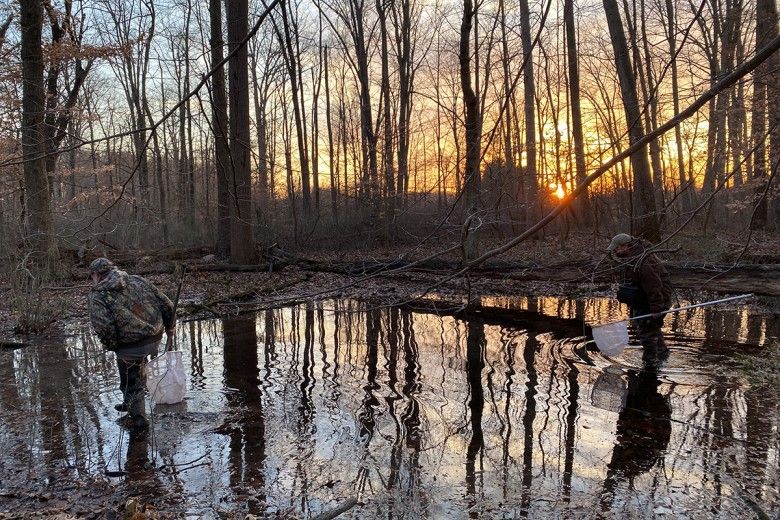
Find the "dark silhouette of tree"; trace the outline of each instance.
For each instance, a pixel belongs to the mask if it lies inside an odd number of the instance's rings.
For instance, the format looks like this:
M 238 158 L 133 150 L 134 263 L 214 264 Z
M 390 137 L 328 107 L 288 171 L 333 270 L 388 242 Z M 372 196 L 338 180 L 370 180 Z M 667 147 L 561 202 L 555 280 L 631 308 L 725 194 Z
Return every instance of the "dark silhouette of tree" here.
M 248 54 L 244 40 L 248 31 L 248 0 L 226 0 L 226 9 L 228 33 L 228 46 L 230 53 L 238 48 L 229 61 L 230 154 L 232 159 L 231 164 L 230 192 L 232 196 L 230 203 L 230 211 L 231 236 L 230 253 L 231 261 L 241 264 L 248 264 L 256 261 L 252 221 L 250 140 L 248 63 Z
M 619 9 L 616 0 L 603 0 L 604 7 L 615 57 L 617 70 L 629 134 L 629 140 L 632 145 L 644 135 L 644 131 L 636 88 L 636 83 Z M 632 227 L 633 234 L 655 241 L 660 240 L 660 231 L 646 146 L 644 146 L 630 157 L 633 176 L 632 203 L 633 216 Z
M 51 202 L 45 160 L 46 142 L 45 121 L 46 97 L 44 85 L 44 63 L 42 47 L 43 6 L 40 0 L 20 0 L 22 80 L 22 144 L 24 159 L 24 209 L 27 247 L 39 260 L 43 260 L 53 247 Z
M 211 88 L 212 125 L 214 137 L 215 169 L 217 184 L 217 252 L 223 256 L 229 256 L 231 248 L 230 191 L 229 180 L 232 168 L 229 146 L 227 137 L 228 129 L 227 101 L 225 88 L 224 67 L 219 67 L 213 72 Z M 224 43 L 222 35 L 222 0 L 209 0 L 211 47 L 211 62 L 213 66 L 223 61 L 223 51 Z
M 472 84 L 472 73 L 471 68 L 472 54 L 470 46 L 472 28 L 475 27 L 473 21 L 476 15 L 476 8 L 471 0 L 464 0 L 460 31 L 459 52 L 460 84 L 464 101 L 465 115 L 465 167 L 463 177 L 465 234 L 463 246 L 464 262 L 479 256 L 479 225 L 476 221 L 480 207 L 481 175 L 480 168 L 482 125 L 482 115 L 480 110 L 479 101 Z

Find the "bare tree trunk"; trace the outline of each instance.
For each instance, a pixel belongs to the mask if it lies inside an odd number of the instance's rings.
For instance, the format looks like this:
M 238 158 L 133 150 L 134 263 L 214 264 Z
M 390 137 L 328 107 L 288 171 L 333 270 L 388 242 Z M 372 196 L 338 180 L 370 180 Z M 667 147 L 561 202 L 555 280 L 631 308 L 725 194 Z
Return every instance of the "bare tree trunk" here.
M 730 99 L 731 95 L 728 90 L 718 95 L 715 106 L 715 118 L 709 123 L 716 128 L 711 172 L 705 178 L 706 182 L 705 191 L 710 192 L 715 189 L 715 184 L 723 182 L 726 174 L 726 167 L 728 156 L 728 133 L 737 129 L 727 128 L 729 120 L 728 116 L 730 109 Z M 721 71 L 729 71 L 733 69 L 736 40 L 739 36 L 738 28 L 741 15 L 741 10 L 736 2 L 727 1 L 725 13 L 720 32 L 720 61 L 715 77 L 719 75 Z
M 508 43 L 507 28 L 507 22 L 505 0 L 499 0 L 498 8 L 499 12 L 501 35 L 501 40 L 503 75 L 503 95 L 509 99 L 512 95 L 513 89 L 512 87 L 510 65 L 511 62 Z M 513 122 L 511 109 L 503 110 L 502 116 L 504 159 L 507 175 L 514 175 L 516 171 L 512 141 L 512 134 Z M 507 107 L 509 104 L 507 99 Z
M 320 52 L 319 67 L 317 73 L 312 67 L 312 79 L 313 87 L 312 98 L 311 143 L 311 159 L 312 167 L 311 171 L 312 179 L 312 187 L 314 196 L 315 214 L 316 218 L 319 218 L 320 204 L 319 165 L 319 98 L 321 89 L 322 77 L 322 58 L 321 54 L 322 44 L 322 27 L 320 27 L 320 37 L 319 46 Z
M 137 81 L 135 90 L 133 93 L 133 100 L 138 120 L 138 129 L 144 129 L 146 126 L 145 116 L 143 106 L 147 101 L 147 78 L 152 44 L 152 40 L 154 36 L 156 19 L 156 13 L 153 2 L 145 3 L 149 11 L 150 16 L 149 33 L 145 37 L 145 44 L 143 56 L 143 61 L 140 65 L 140 76 Z M 138 171 L 138 181 L 140 189 L 140 195 L 144 204 L 148 204 L 148 188 L 149 184 L 148 175 L 147 139 L 145 130 L 136 133 L 136 152 L 140 161 L 140 165 Z
M 48 257 L 53 247 L 51 203 L 44 156 L 45 150 L 45 137 L 44 116 L 46 104 L 43 74 L 44 66 L 42 47 L 42 34 L 43 12 L 40 0 L 20 0 L 21 49 L 22 69 L 22 143 L 24 161 L 24 204 L 26 220 L 26 244 L 36 260 L 43 261 Z
M 387 17 L 386 5 L 382 0 L 375 0 L 379 25 L 381 51 L 380 55 L 381 69 L 381 79 L 380 84 L 382 104 L 383 138 L 383 154 L 382 161 L 384 173 L 384 184 L 382 192 L 385 197 L 392 198 L 396 188 L 394 172 L 393 147 L 393 124 L 391 111 L 389 63 Z M 388 207 L 389 211 L 394 211 L 391 200 Z M 389 224 L 392 220 L 392 215 L 386 215 Z
M 334 146 L 333 124 L 331 114 L 330 82 L 329 69 L 329 47 L 323 48 L 323 62 L 325 78 L 326 112 L 326 123 L 328 139 L 328 148 L 330 179 L 330 188 L 331 210 L 332 217 L 334 225 L 338 223 L 337 195 L 338 195 L 338 162 L 337 151 Z
M 75 172 L 76 168 L 76 156 L 77 148 L 75 146 L 80 138 L 80 129 L 76 129 L 75 119 L 72 118 L 68 125 L 68 132 L 70 136 L 68 140 L 68 144 L 70 148 L 68 152 L 69 182 L 68 191 L 68 200 L 70 201 L 76 196 L 76 176 Z
M 637 4 L 633 1 L 633 17 L 629 13 L 629 5 L 627 0 L 623 0 L 634 59 L 635 80 L 639 83 L 642 96 L 642 111 L 644 122 L 644 127 L 648 132 L 654 130 L 657 124 L 657 96 L 654 92 L 654 87 L 651 58 L 647 41 L 646 26 L 646 14 L 644 0 L 640 0 L 640 11 L 637 15 L 636 9 Z M 663 207 L 663 173 L 659 140 L 654 138 L 648 145 L 651 168 L 651 175 L 657 207 Z M 645 55 L 644 61 L 639 47 L 644 48 Z
M 523 70 L 524 95 L 525 139 L 526 164 L 525 169 L 525 189 L 526 218 L 529 223 L 535 221 L 537 216 L 538 195 L 537 188 L 537 157 L 536 134 L 535 101 L 535 86 L 533 66 L 532 41 L 530 22 L 530 13 L 528 0 L 520 0 L 520 25 L 523 56 L 525 66 Z
M 256 209 L 260 239 L 268 239 L 268 219 L 270 212 L 268 207 L 269 201 L 269 182 L 267 124 L 266 109 L 268 96 L 266 85 L 263 89 L 257 70 L 257 56 L 259 49 L 256 45 L 251 53 L 250 62 L 253 84 L 253 94 L 255 117 L 255 127 L 257 142 L 257 163 L 259 200 Z M 267 82 L 267 77 L 262 80 Z
M 290 25 L 294 25 L 294 20 L 290 20 L 291 14 L 287 12 L 289 8 L 286 2 L 282 7 L 281 12 L 283 28 L 283 33 L 279 30 L 278 26 L 274 21 L 274 28 L 278 38 L 283 46 L 284 59 L 289 77 L 293 107 L 293 112 L 296 128 L 296 133 L 299 156 L 299 162 L 301 170 L 301 188 L 302 192 L 304 216 L 309 217 L 311 212 L 310 166 L 306 138 L 306 126 L 304 120 L 302 102 L 302 94 L 300 53 L 297 45 L 293 40 L 293 32 Z
M 638 141 L 644 133 L 636 90 L 636 84 L 631 65 L 628 48 L 618 7 L 616 0 L 603 0 L 604 7 L 614 52 L 629 133 L 630 144 Z M 660 231 L 646 146 L 642 148 L 631 156 L 633 175 L 632 207 L 633 213 L 633 233 L 652 241 L 660 241 Z
M 463 261 L 467 262 L 479 256 L 479 226 L 477 220 L 480 207 L 481 175 L 480 168 L 482 121 L 478 99 L 472 84 L 470 39 L 473 26 L 473 20 L 476 14 L 472 0 L 463 0 L 463 13 L 460 31 L 459 56 L 460 79 L 465 109 L 465 139 L 466 147 L 464 177 L 464 214 Z
M 192 131 L 192 117 L 191 104 L 188 98 L 184 104 L 184 113 L 186 120 L 187 132 L 187 139 L 190 144 L 188 148 L 188 153 L 186 157 L 188 178 L 187 179 L 187 204 L 189 211 L 187 215 L 191 222 L 194 222 L 195 216 L 195 197 L 196 187 L 194 159 L 194 143 Z M 183 57 L 185 66 L 183 82 L 183 90 L 185 95 L 189 94 L 190 88 L 190 55 L 189 57 L 190 46 L 191 0 L 187 0 L 186 8 L 187 12 L 184 32 L 184 55 Z
M 189 162 L 188 158 L 189 156 L 188 151 L 189 145 L 186 133 L 186 103 L 179 106 L 179 155 L 178 159 L 179 171 L 180 199 L 181 217 L 190 218 L 192 210 L 190 205 L 189 190 L 189 183 L 190 175 L 188 169 Z M 179 91 L 180 100 L 185 94 L 184 79 L 182 76 Z M 181 68 L 179 63 L 176 68 Z M 179 58 L 186 60 L 186 57 Z
M 377 152 L 377 137 L 373 127 L 374 123 L 372 112 L 370 75 L 370 66 L 368 42 L 365 31 L 365 23 L 366 7 L 365 0 L 348 0 L 343 10 L 336 10 L 337 14 L 347 28 L 354 48 L 354 55 L 351 60 L 356 75 L 360 105 L 361 166 L 360 170 L 361 176 L 358 185 L 360 199 L 367 201 L 380 194 L 379 188 Z
M 164 181 L 163 172 L 163 159 L 158 137 L 157 130 L 152 130 L 152 135 L 155 164 L 155 173 L 159 196 L 160 215 L 162 227 L 163 239 L 163 245 L 167 245 L 169 242 L 168 213 L 167 208 L 167 192 Z M 153 122 L 153 118 L 149 107 L 148 100 L 144 97 L 144 110 L 148 119 Z
M 564 7 L 564 20 L 566 35 L 569 81 L 569 89 L 571 110 L 572 132 L 574 143 L 575 164 L 577 185 L 583 182 L 587 175 L 585 161 L 584 137 L 583 133 L 580 94 L 580 82 L 574 14 L 574 0 L 565 0 Z M 591 218 L 587 193 L 576 199 L 575 208 L 583 224 L 590 224 Z
M 248 72 L 248 55 L 245 42 L 242 43 L 248 32 L 248 0 L 226 0 L 226 9 L 228 33 L 228 47 L 231 52 L 236 51 L 229 61 L 230 153 L 232 160 L 232 187 L 234 198 L 231 202 L 231 261 L 240 264 L 248 264 L 256 261 L 252 223 L 251 197 L 249 95 Z
M 756 209 L 752 224 L 754 229 L 766 229 L 770 221 L 769 214 L 769 201 L 762 196 L 766 188 L 764 179 L 768 179 L 768 172 L 775 168 L 780 156 L 780 110 L 777 106 L 780 102 L 780 92 L 777 85 L 780 62 L 776 54 L 759 66 L 755 71 L 753 76 L 752 123 L 753 142 L 755 147 L 753 179 L 763 179 L 756 186 Z M 778 34 L 778 18 L 775 0 L 758 0 L 756 8 L 756 49 L 761 49 Z M 767 166 L 767 152 L 766 141 L 767 123 L 770 131 L 768 161 L 769 170 Z
M 654 74 L 650 44 L 647 32 L 647 14 L 645 0 L 641 0 L 641 39 L 644 52 L 644 58 L 646 75 L 647 95 L 645 103 L 646 121 L 646 131 L 654 131 L 658 125 L 658 84 Z M 665 195 L 664 170 L 662 162 L 662 154 L 660 138 L 652 140 L 649 144 L 650 155 L 653 175 L 653 184 L 655 189 L 656 203 L 659 208 L 665 206 Z
M 743 129 L 746 116 L 746 112 L 744 102 L 744 83 L 740 82 L 735 88 L 731 89 L 730 96 L 730 108 L 728 112 L 729 146 L 731 154 L 731 167 L 733 170 L 733 184 L 737 186 L 741 185 L 743 180 L 742 161 L 743 141 Z M 735 63 L 742 63 L 745 61 L 744 50 L 744 43 L 740 36 L 735 43 Z M 739 31 L 735 29 L 735 35 L 739 36 Z
M 392 12 L 394 16 L 395 28 L 396 51 L 398 68 L 399 95 L 398 106 L 398 126 L 397 131 L 398 139 L 397 152 L 396 193 L 400 200 L 404 199 L 408 184 L 410 128 L 414 74 L 411 61 L 412 51 L 412 13 L 411 0 L 398 0 L 392 3 Z
M 68 128 L 73 118 L 73 111 L 76 105 L 80 91 L 92 65 L 92 60 L 83 62 L 81 58 L 75 58 L 75 74 L 73 83 L 64 93 L 65 102 L 60 107 L 60 77 L 66 70 L 65 58 L 54 53 L 51 57 L 45 83 L 46 91 L 45 135 L 46 151 L 45 165 L 50 187 L 55 196 L 62 197 L 60 177 L 55 175 L 56 165 L 59 155 L 59 147 L 68 134 Z M 43 2 L 53 39 L 50 43 L 52 48 L 68 44 L 79 50 L 81 44 L 80 36 L 72 28 L 72 2 L 66 2 L 62 12 L 54 8 L 50 2 Z
M 776 172 L 780 161 L 780 53 L 776 52 L 768 59 L 767 71 L 769 75 L 767 83 L 768 122 L 770 127 L 770 137 L 769 164 L 772 171 Z M 779 34 L 778 22 L 778 13 L 777 4 L 771 0 L 759 0 L 759 5 L 769 21 L 768 26 L 769 33 L 766 41 L 773 41 Z M 780 197 L 777 192 L 778 178 L 775 172 L 775 189 L 769 192 L 769 202 L 772 208 L 773 217 L 769 221 L 769 229 L 776 231 L 780 226 Z
M 229 256 L 231 249 L 231 228 L 230 209 L 231 205 L 229 183 L 232 168 L 229 147 L 227 138 L 228 126 L 227 102 L 225 88 L 224 67 L 219 67 L 214 72 L 212 79 L 212 126 L 214 134 L 215 164 L 217 187 L 217 252 L 223 256 Z M 221 62 L 223 58 L 222 17 L 221 0 L 209 0 L 211 60 L 212 67 Z
M 676 54 L 677 50 L 676 38 L 677 30 L 677 18 L 675 13 L 673 0 L 665 0 L 666 12 L 668 24 L 666 28 L 671 64 L 671 81 L 673 108 L 674 114 L 678 114 L 680 109 L 678 67 Z M 693 197 L 694 187 L 692 184 L 689 186 L 685 163 L 682 136 L 680 125 L 676 125 L 674 130 L 675 134 L 676 154 L 679 182 L 680 190 L 685 190 L 682 196 L 682 204 L 684 212 L 690 211 L 693 207 Z
M 752 140 L 754 144 L 753 163 L 753 179 L 763 179 L 767 178 L 766 160 L 767 156 L 765 141 L 767 104 L 766 71 L 767 61 L 754 70 L 753 77 L 752 118 L 751 122 L 752 130 Z M 757 205 L 754 215 L 752 225 L 754 229 L 762 229 L 766 227 L 767 217 L 767 207 L 766 200 L 762 199 L 757 201 Z M 765 23 L 759 9 L 757 11 L 757 22 L 756 26 L 757 38 L 757 49 L 762 41 L 759 34 Z M 756 187 L 756 198 L 760 197 L 764 190 L 764 186 L 760 185 Z

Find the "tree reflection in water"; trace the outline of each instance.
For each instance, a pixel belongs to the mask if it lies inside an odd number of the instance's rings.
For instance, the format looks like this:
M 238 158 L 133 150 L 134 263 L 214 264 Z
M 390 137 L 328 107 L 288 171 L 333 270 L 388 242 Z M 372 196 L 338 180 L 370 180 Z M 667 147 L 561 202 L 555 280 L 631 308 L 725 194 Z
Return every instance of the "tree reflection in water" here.
M 475 467 L 477 456 L 481 453 L 484 443 L 482 424 L 483 411 L 485 402 L 482 380 L 483 361 L 485 341 L 484 324 L 477 319 L 468 324 L 467 341 L 467 361 L 466 366 L 468 387 L 470 392 L 468 407 L 470 412 L 471 438 L 468 444 L 466 459 L 466 485 L 470 500 L 471 518 L 479 518 L 479 513 L 475 510 L 477 487 L 477 474 Z
M 236 495 L 251 496 L 247 501 L 249 512 L 256 514 L 262 512 L 264 483 L 265 441 L 265 421 L 259 375 L 258 342 L 255 315 L 223 320 L 224 385 L 228 391 L 227 400 L 229 411 L 225 423 L 217 430 L 229 437 L 230 485 Z M 248 489 L 259 493 L 248 493 Z
M 156 411 L 154 430 L 147 439 L 122 437 L 113 408 L 116 383 L 111 357 L 96 347 L 87 331 L 72 336 L 63 344 L 0 352 L 0 464 L 4 490 L 24 489 L 34 482 L 51 487 L 67 478 L 102 477 L 106 469 L 125 469 L 128 475 L 116 492 L 138 491 L 145 503 L 164 499 L 186 505 L 183 512 L 194 516 L 221 511 L 311 517 L 356 497 L 362 502 L 345 516 L 370 518 L 557 517 L 643 515 L 658 508 L 673 516 L 734 517 L 765 510 L 769 516 L 779 514 L 776 430 L 780 427 L 776 394 L 749 387 L 733 365 L 734 353 L 767 341 L 774 328 L 772 319 L 708 311 L 668 320 L 667 339 L 673 357 L 656 371 L 635 368 L 636 350 L 629 349 L 618 365 L 587 349 L 575 317 L 589 312 L 609 318 L 617 309 L 605 299 L 587 303 L 530 297 L 511 304 L 499 319 L 445 316 L 405 309 L 377 309 L 349 300 L 263 311 L 258 315 L 195 323 L 178 331 L 190 375 L 188 405 L 180 410 Z M 594 397 L 600 378 L 608 372 L 621 382 L 623 409 L 602 408 Z

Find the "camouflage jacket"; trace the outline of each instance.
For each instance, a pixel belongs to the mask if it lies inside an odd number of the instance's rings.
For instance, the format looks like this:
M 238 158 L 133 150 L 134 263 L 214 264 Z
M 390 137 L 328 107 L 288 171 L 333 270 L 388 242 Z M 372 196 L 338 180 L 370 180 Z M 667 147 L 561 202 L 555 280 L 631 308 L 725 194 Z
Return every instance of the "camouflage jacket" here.
M 169 298 L 150 282 L 144 278 L 118 270 L 112 270 L 100 282 L 93 287 L 88 296 L 90 320 L 99 339 L 107 349 L 114 350 L 135 344 L 162 334 L 163 330 L 173 327 L 175 323 L 174 307 Z

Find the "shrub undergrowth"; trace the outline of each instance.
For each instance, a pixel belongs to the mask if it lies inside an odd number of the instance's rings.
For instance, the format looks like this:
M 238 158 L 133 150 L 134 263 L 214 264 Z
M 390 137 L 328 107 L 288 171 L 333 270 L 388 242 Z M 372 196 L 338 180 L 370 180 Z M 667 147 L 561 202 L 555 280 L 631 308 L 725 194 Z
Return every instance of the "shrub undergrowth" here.
M 756 355 L 742 354 L 737 357 L 737 361 L 741 370 L 752 385 L 776 388 L 780 385 L 780 341 L 775 340 L 770 343 L 758 353 Z
M 15 318 L 14 331 L 20 334 L 40 334 L 47 330 L 64 315 L 66 308 L 65 298 L 53 296 L 49 288 L 54 283 L 60 278 L 56 268 L 50 265 L 44 266 L 33 265 L 29 256 L 25 256 L 12 264 L 7 273 L 10 288 L 8 304 Z

